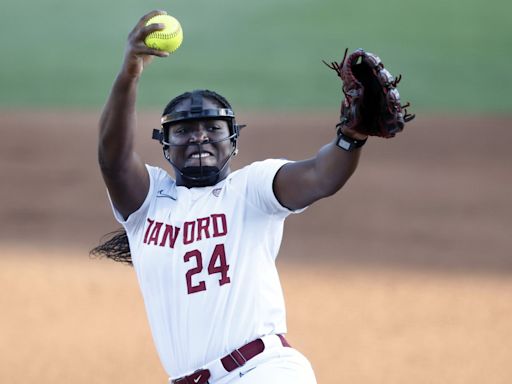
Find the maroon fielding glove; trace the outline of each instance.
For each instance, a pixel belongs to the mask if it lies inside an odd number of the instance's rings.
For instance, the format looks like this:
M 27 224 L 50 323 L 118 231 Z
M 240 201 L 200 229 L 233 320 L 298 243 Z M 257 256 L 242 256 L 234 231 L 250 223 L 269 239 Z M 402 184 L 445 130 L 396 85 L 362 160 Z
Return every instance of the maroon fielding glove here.
M 337 125 L 338 129 L 345 127 L 365 135 L 389 138 L 403 130 L 405 124 L 413 119 L 416 115 L 408 114 L 406 109 L 410 104 L 401 105 L 397 86 L 401 79 L 401 75 L 395 78 L 389 71 L 385 69 L 379 57 L 362 49 L 358 49 L 347 57 L 348 48 L 341 62 L 324 63 L 336 72 L 343 82 L 342 90 L 345 96 L 341 104 L 340 123 Z

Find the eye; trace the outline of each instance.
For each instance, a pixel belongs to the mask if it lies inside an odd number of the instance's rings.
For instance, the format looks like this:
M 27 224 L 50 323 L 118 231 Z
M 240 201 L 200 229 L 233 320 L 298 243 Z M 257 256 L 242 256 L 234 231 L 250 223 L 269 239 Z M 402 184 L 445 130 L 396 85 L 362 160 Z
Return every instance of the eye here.
M 178 126 L 173 129 L 173 134 L 174 134 L 178 135 L 183 134 L 187 132 L 187 129 L 183 126 Z

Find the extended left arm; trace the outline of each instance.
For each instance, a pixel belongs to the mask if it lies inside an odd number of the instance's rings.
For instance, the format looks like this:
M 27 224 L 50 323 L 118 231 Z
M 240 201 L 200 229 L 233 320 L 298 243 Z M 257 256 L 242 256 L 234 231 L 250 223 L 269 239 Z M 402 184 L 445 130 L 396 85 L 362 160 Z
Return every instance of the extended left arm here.
M 358 49 L 347 57 L 348 49 L 340 63 L 334 62 L 326 65 L 335 71 L 343 83 L 344 100 L 342 101 L 338 137 L 335 141 L 322 147 L 314 158 L 284 165 L 276 175 L 273 186 L 275 195 L 282 205 L 293 210 L 303 208 L 322 198 L 332 195 L 344 185 L 356 169 L 362 148 L 352 148 L 349 144 L 351 140 L 364 141 L 368 136 L 393 137 L 404 128 L 405 123 L 411 121 L 415 116 L 406 112 L 409 104 L 401 105 L 399 92 L 396 87 L 402 76 L 394 77 L 385 69 L 379 57 L 362 49 Z
M 361 152 L 361 147 L 348 151 L 339 147 L 336 143 L 337 139 L 322 147 L 314 158 L 285 164 L 278 172 L 274 180 L 274 193 L 281 204 L 292 210 L 303 208 L 322 198 L 329 196 L 337 192 L 347 181 L 354 172 L 357 166 Z M 360 140 L 365 140 L 366 136 L 356 132 L 344 129 L 343 132 L 349 137 Z

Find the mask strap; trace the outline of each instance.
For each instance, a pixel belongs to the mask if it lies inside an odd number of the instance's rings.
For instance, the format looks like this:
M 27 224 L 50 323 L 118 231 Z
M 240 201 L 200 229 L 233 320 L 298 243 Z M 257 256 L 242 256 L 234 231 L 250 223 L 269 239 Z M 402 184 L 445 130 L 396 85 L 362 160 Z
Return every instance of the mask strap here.
M 203 97 L 200 91 L 193 91 L 191 95 L 191 103 L 190 110 L 192 114 L 196 114 L 200 113 L 203 109 Z

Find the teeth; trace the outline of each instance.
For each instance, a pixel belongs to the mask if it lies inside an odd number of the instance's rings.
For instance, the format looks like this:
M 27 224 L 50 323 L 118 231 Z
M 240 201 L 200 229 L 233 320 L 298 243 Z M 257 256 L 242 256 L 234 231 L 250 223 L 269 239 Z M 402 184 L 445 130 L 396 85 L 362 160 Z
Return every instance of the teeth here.
M 210 154 L 205 152 L 200 153 L 202 154 L 196 153 L 192 154 L 191 157 L 194 158 L 201 158 L 199 157 L 204 158 L 210 156 Z

